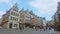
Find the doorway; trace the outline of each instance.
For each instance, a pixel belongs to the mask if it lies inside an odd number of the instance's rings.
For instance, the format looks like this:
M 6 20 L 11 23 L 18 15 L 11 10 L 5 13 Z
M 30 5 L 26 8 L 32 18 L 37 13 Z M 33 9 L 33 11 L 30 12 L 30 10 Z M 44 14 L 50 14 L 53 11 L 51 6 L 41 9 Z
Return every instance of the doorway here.
M 12 28 L 12 23 L 9 23 L 9 28 Z

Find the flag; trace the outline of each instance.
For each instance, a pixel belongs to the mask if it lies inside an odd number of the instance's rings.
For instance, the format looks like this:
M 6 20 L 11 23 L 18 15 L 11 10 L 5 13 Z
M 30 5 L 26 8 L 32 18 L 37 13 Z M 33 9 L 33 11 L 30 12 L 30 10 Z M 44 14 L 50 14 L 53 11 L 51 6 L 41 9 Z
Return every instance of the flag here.
M 34 18 L 33 15 L 30 15 L 30 23 L 32 23 L 32 19 Z

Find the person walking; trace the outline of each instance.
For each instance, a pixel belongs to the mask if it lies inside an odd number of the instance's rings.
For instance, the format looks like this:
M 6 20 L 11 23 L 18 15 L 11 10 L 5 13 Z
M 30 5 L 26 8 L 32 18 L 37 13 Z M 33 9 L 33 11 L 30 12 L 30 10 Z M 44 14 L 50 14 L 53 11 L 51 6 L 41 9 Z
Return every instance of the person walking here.
M 54 34 L 55 33 L 53 28 L 51 27 L 49 27 L 49 32 L 50 34 Z
M 51 27 L 49 27 L 49 33 L 51 34 L 52 32 L 51 31 Z
M 52 33 L 54 34 L 55 33 L 53 27 L 52 29 Z

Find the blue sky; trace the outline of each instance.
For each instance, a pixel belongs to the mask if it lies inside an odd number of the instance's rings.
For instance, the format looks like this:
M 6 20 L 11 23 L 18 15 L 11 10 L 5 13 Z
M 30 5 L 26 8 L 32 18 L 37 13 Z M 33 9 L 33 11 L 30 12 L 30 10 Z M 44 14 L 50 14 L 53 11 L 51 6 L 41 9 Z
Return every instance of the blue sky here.
M 10 9 L 15 3 L 18 3 L 19 10 L 21 10 L 21 8 L 22 8 L 26 9 L 24 10 L 29 9 L 30 12 L 32 10 L 34 14 L 35 14 L 41 17 L 45 17 L 47 21 L 48 20 L 51 20 L 52 18 L 52 17 L 56 11 L 57 9 L 57 4 L 60 0 L 0 0 L 0 19 L 1 17 L 5 12 L 6 14 L 6 11 Z

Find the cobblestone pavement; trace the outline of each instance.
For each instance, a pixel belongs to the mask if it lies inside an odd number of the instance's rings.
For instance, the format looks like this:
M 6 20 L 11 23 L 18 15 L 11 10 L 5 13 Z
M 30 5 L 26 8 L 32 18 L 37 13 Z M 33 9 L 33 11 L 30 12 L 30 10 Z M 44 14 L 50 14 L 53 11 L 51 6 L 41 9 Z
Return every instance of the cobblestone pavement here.
M 19 30 L 13 29 L 0 29 L 0 34 L 49 34 L 49 31 L 43 31 L 37 30 L 37 31 L 33 29 L 27 29 L 21 30 L 17 29 Z M 60 32 L 55 31 L 55 33 L 53 34 L 60 34 Z

